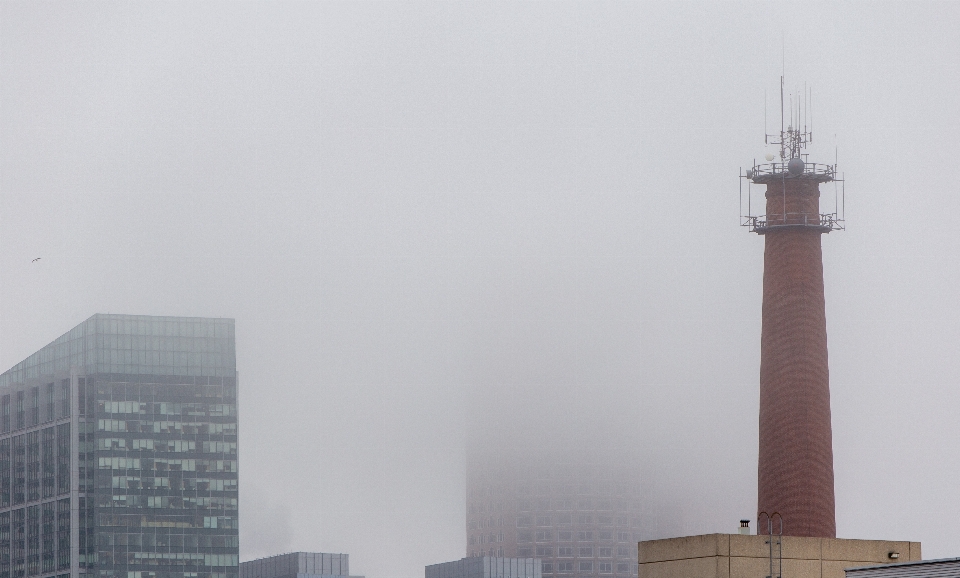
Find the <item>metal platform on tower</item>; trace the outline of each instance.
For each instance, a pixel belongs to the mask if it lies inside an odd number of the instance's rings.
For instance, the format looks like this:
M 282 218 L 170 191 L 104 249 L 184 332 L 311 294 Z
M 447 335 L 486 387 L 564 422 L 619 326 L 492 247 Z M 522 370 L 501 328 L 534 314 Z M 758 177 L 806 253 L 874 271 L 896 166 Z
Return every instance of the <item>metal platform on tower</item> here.
M 740 172 L 741 225 L 760 235 L 784 229 L 802 229 L 825 233 L 845 229 L 843 178 L 837 173 L 837 164 L 811 163 L 804 149 L 813 141 L 812 124 L 808 125 L 811 96 L 807 89 L 800 94 L 790 96 L 789 112 L 785 109 L 783 81 L 781 76 L 781 125 L 779 134 L 765 134 L 765 146 L 774 145 L 777 149 L 767 150 L 764 163 L 753 162 L 752 166 Z M 822 193 L 819 189 L 820 184 L 834 182 L 834 207 L 821 207 Z M 766 185 L 763 196 L 756 205 L 763 208 L 763 213 L 753 211 L 754 185 Z

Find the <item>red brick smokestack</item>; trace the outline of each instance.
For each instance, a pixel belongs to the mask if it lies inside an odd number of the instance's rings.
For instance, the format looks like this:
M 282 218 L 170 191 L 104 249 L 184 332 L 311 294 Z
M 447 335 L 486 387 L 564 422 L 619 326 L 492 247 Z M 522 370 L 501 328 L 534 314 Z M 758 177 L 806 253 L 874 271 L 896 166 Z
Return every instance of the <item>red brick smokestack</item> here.
M 780 513 L 783 519 L 783 534 L 793 536 L 836 537 L 833 456 L 821 239 L 821 233 L 831 230 L 819 224 L 819 181 L 816 175 L 802 174 L 798 173 L 769 174 L 753 181 L 766 184 L 766 224 L 762 231 L 765 236 L 761 352 L 758 486 L 758 512 Z M 762 526 L 757 532 L 765 533 L 767 528 Z

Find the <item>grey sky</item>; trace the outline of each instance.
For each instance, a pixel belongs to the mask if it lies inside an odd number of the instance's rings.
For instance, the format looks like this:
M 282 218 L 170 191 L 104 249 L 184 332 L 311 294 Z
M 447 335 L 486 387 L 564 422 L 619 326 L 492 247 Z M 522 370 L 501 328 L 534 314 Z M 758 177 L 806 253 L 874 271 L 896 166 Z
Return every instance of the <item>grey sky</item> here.
M 588 431 L 615 439 L 642 466 L 647 537 L 731 531 L 755 510 L 762 239 L 738 228 L 738 168 L 763 155 L 764 89 L 773 109 L 784 51 L 787 82 L 812 85 L 816 134 L 811 159 L 832 161 L 835 142 L 847 181 L 847 231 L 824 237 L 839 536 L 851 538 L 921 540 L 926 557 L 960 556 L 960 491 L 960 305 L 960 236 L 954 223 L 960 204 L 955 169 L 960 153 L 960 3 L 192 3 L 0 3 L 0 10 L 0 368 L 6 369 L 95 312 L 235 317 L 241 378 L 241 552 L 243 559 L 289 550 L 348 551 L 354 572 L 385 578 L 422 576 L 422 566 L 463 555 L 465 424 L 496 435 L 505 416 L 530 415 L 529 425 L 558 435 Z

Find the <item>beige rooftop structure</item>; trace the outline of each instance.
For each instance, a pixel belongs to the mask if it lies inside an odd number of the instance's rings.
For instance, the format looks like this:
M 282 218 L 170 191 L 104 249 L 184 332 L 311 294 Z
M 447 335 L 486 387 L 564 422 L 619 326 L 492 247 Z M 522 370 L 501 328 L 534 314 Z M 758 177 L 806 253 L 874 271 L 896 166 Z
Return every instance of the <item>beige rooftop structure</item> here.
M 770 548 L 767 543 L 768 535 L 710 534 L 639 542 L 639 578 L 763 578 L 770 575 Z M 914 542 L 782 536 L 782 576 L 786 578 L 845 578 L 844 570 L 852 567 L 921 560 L 920 543 Z M 774 568 L 774 576 L 780 575 L 779 568 Z

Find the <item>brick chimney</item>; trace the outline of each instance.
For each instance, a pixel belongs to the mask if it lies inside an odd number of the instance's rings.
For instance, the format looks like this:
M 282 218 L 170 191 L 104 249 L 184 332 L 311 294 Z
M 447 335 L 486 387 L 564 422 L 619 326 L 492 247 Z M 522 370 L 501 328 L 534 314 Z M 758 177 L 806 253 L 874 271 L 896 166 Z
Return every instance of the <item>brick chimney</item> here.
M 832 437 L 821 237 L 828 230 L 820 224 L 819 199 L 819 180 L 815 175 L 772 175 L 766 184 L 766 220 L 764 262 L 761 348 L 758 487 L 758 512 L 781 513 L 785 536 L 836 537 Z
M 843 217 L 837 212 L 820 213 L 820 184 L 837 180 L 836 165 L 808 163 L 802 151 L 813 138 L 806 125 L 806 95 L 790 101 L 804 104 L 789 112 L 790 125 L 784 128 L 788 116 L 784 112 L 783 81 L 781 77 L 781 129 L 779 135 L 766 135 L 766 143 L 780 146 L 778 162 L 774 153 L 767 153 L 765 164 L 755 164 L 741 176 L 748 182 L 748 210 L 741 223 L 765 238 L 761 348 L 758 482 L 758 521 L 764 512 L 767 520 L 777 519 L 774 531 L 779 532 L 781 518 L 783 535 L 836 538 L 832 435 L 821 235 L 843 228 Z M 749 215 L 751 185 L 765 185 L 765 215 Z M 765 534 L 770 530 L 761 523 L 756 532 Z

